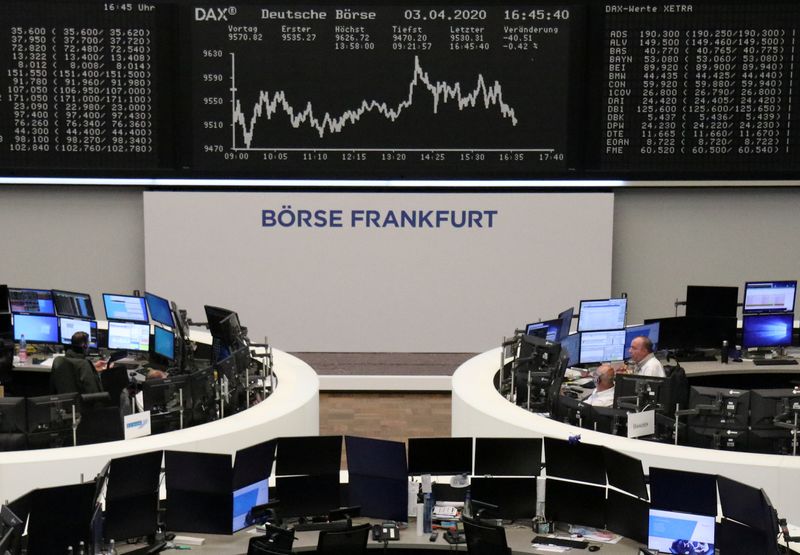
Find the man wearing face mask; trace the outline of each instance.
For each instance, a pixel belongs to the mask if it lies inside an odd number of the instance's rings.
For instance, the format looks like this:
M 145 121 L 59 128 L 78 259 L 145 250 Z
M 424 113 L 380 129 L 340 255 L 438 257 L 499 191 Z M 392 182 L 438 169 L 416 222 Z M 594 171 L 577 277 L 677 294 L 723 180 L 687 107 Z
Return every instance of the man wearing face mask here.
M 50 378 L 50 387 L 52 392 L 56 394 L 71 393 L 85 394 L 102 392 L 102 386 L 99 373 L 106 369 L 106 362 L 101 360 L 92 364 L 87 358 L 89 347 L 89 337 L 87 333 L 79 331 L 73 334 L 70 348 L 66 351 L 65 356 L 56 358 L 53 363 Z
M 596 386 L 593 392 L 583 402 L 590 405 L 601 407 L 609 407 L 613 405 L 614 397 L 615 369 L 609 364 L 603 364 L 597 368 L 595 375 L 595 382 Z

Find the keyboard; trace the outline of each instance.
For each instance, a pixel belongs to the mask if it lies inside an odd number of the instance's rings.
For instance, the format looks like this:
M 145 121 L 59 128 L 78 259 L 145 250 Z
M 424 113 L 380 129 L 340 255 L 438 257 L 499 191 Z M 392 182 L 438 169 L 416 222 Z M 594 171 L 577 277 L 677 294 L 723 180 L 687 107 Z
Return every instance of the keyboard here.
M 560 538 L 540 536 L 536 536 L 532 541 L 532 544 L 537 545 L 553 545 L 561 547 L 567 547 L 579 549 L 586 549 L 590 545 L 588 541 L 565 539 L 567 538 Z
M 776 359 L 754 359 L 753 361 L 754 365 L 759 366 L 770 366 L 793 365 L 797 365 L 798 363 L 796 359 Z
M 333 522 L 313 522 L 299 523 L 293 527 L 293 531 L 330 531 L 343 530 L 347 528 L 347 521 L 335 521 Z

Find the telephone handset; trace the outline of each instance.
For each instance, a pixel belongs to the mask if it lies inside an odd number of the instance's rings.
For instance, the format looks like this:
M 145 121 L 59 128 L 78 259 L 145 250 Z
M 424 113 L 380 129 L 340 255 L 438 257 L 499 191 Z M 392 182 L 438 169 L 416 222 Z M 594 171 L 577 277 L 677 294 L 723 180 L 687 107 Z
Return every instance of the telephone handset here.
M 392 521 L 387 521 L 380 524 L 373 525 L 372 530 L 372 537 L 374 541 L 395 541 L 399 540 L 399 530 L 396 523 Z

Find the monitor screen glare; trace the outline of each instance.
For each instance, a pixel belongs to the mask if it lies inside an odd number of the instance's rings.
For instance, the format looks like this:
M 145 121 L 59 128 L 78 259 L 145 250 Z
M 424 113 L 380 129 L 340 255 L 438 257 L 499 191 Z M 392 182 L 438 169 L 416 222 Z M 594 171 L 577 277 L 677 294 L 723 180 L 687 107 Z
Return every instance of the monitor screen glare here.
M 624 360 L 625 330 L 615 330 L 613 331 L 606 331 L 584 332 L 580 333 L 580 364 L 589 364 Z
M 115 320 L 142 323 L 149 323 L 145 299 L 141 297 L 111 294 L 104 294 L 103 297 L 106 316 L 108 320 Z
M 266 479 L 233 491 L 233 532 L 243 529 L 247 526 L 246 518 L 248 513 L 254 506 L 263 504 L 268 502 L 268 481 Z
M 578 331 L 617 330 L 623 329 L 625 325 L 627 302 L 627 298 L 618 298 L 616 299 L 594 300 L 587 300 L 581 301 L 578 324 Z
M 51 290 L 24 289 L 18 288 L 8 288 L 8 293 L 10 308 L 11 313 L 55 315 L 55 309 Z
M 114 349 L 136 351 L 149 351 L 149 334 L 150 328 L 149 324 L 139 324 L 124 322 L 114 322 L 112 321 L 108 323 L 108 349 Z
M 797 281 L 771 281 L 767 282 L 747 282 L 745 286 L 744 306 L 743 313 L 782 312 L 792 312 L 794 309 Z
M 794 313 L 786 313 L 784 314 L 773 314 L 747 315 L 743 316 L 742 333 L 742 344 L 743 348 L 776 347 L 791 346 Z
M 97 342 L 96 338 L 97 332 L 97 324 L 95 321 L 69 318 L 59 318 L 59 332 L 62 344 L 69 345 L 72 337 L 75 333 L 81 331 L 87 333 L 90 338 L 90 348 L 97 348 Z
M 171 332 L 155 326 L 154 331 L 154 344 L 153 349 L 155 353 L 172 361 L 175 357 L 175 335 Z
M 31 314 L 16 314 L 13 321 L 14 341 L 19 342 L 23 334 L 27 342 L 39 343 L 58 344 L 58 319 L 54 316 L 50 316 Z
M 653 549 L 666 553 L 691 553 L 699 555 L 713 555 L 715 539 L 715 518 L 711 516 L 704 516 L 675 512 L 651 509 L 649 513 L 649 527 L 648 548 Z
M 174 321 L 169 302 L 163 298 L 145 291 L 145 297 L 151 318 L 156 322 L 169 327 L 174 327 Z

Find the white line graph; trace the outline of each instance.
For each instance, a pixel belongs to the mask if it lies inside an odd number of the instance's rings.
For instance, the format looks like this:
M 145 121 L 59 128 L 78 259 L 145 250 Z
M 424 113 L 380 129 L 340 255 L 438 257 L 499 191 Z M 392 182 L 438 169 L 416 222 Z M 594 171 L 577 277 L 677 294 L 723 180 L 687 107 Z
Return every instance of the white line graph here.
M 509 120 L 513 126 L 517 126 L 519 122 L 513 107 L 504 101 L 502 86 L 497 80 L 490 86 L 479 72 L 473 89 L 463 92 L 461 82 L 451 84 L 445 81 L 434 81 L 423 68 L 418 56 L 414 57 L 413 76 L 408 85 L 408 96 L 398 104 L 392 107 L 384 101 L 363 99 L 356 108 L 345 110 L 341 115 L 333 115 L 327 112 L 320 116 L 315 113 L 314 107 L 310 101 L 301 109 L 294 106 L 283 90 L 261 91 L 251 113 L 245 113 L 237 96 L 235 54 L 231 52 L 231 72 L 232 150 L 309 150 L 305 149 L 269 149 L 253 147 L 255 128 L 261 118 L 271 119 L 281 111 L 286 114 L 292 127 L 298 129 L 304 126 L 311 127 L 322 139 L 327 134 L 339 133 L 349 126 L 354 125 L 367 113 L 376 112 L 392 122 L 396 121 L 404 111 L 412 106 L 416 95 L 428 92 L 433 98 L 433 114 L 438 113 L 441 105 L 453 101 L 460 111 L 478 108 L 481 103 L 485 110 L 496 108 L 502 118 Z M 551 151 L 554 149 L 512 149 L 516 151 Z M 243 138 L 244 147 L 237 147 L 237 135 Z M 364 150 L 360 149 L 323 149 L 313 150 Z M 432 149 L 389 149 L 415 151 Z M 477 148 L 456 150 L 487 150 Z

